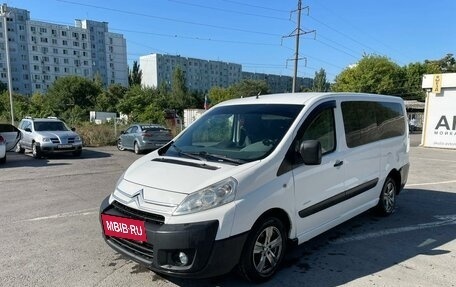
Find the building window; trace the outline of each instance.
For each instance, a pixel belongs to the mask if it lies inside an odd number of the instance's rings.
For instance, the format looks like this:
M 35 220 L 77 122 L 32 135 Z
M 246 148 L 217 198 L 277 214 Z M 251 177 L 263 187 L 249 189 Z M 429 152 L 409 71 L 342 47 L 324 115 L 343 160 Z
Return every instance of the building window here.
M 61 31 L 61 35 L 65 37 L 67 36 L 67 32 L 65 31 Z
M 30 28 L 31 32 L 36 32 L 36 27 L 32 26 Z
M 67 46 L 68 45 L 68 41 L 67 40 L 63 40 L 62 43 L 62 45 Z

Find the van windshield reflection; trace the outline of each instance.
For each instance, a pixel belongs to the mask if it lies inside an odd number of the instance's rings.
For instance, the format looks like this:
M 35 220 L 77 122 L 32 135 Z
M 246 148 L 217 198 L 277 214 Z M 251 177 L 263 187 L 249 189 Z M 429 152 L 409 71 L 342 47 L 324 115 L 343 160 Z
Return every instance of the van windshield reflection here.
M 199 160 L 222 162 L 233 164 L 239 164 L 264 158 L 272 152 L 280 142 L 302 109 L 303 105 L 268 104 L 223 106 L 214 108 L 203 114 L 201 118 L 186 129 L 165 152 L 165 156 L 186 157 Z

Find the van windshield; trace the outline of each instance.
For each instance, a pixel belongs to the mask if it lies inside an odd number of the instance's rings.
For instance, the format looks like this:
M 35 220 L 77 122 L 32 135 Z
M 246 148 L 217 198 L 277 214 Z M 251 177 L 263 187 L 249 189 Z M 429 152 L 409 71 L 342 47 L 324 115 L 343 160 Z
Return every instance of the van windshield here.
M 300 105 L 270 104 L 256 104 L 252 105 L 223 106 L 214 108 L 202 115 L 200 119 L 187 128 L 166 151 L 165 155 L 169 156 L 184 157 L 210 161 L 214 161 L 239 164 L 264 158 L 271 153 L 282 139 L 304 106 Z

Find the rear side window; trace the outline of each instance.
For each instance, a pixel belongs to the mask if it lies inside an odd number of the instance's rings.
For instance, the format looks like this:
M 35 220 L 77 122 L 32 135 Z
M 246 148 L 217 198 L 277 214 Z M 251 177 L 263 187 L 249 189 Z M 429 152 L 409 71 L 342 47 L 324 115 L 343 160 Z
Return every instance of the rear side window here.
M 351 148 L 359 146 L 380 140 L 403 135 L 405 132 L 405 122 L 403 110 L 401 104 L 390 102 L 349 101 L 341 103 L 343 116 L 347 146 Z

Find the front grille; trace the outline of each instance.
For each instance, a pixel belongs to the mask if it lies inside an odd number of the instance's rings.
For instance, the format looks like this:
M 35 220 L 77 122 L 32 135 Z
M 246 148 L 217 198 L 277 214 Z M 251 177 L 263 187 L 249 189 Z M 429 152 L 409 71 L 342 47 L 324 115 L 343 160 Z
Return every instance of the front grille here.
M 164 224 L 165 219 L 164 216 L 156 214 L 149 213 L 131 208 L 120 203 L 116 201 L 113 201 L 112 205 L 114 209 L 121 213 L 130 217 L 141 219 L 148 222 L 159 224 Z
M 52 143 L 56 144 L 65 143 L 65 138 L 62 138 L 62 142 L 58 139 L 60 138 L 52 138 L 50 139 Z M 67 139 L 66 143 L 71 144 L 72 144 L 76 141 L 75 140 L 74 138 L 67 138 Z
M 109 240 L 120 247 L 128 251 L 137 255 L 145 260 L 146 260 L 150 262 L 149 264 L 151 264 L 153 260 L 154 253 L 153 249 L 153 245 L 150 244 L 145 242 L 139 242 L 127 239 L 118 238 L 114 237 L 109 237 L 108 241 Z

